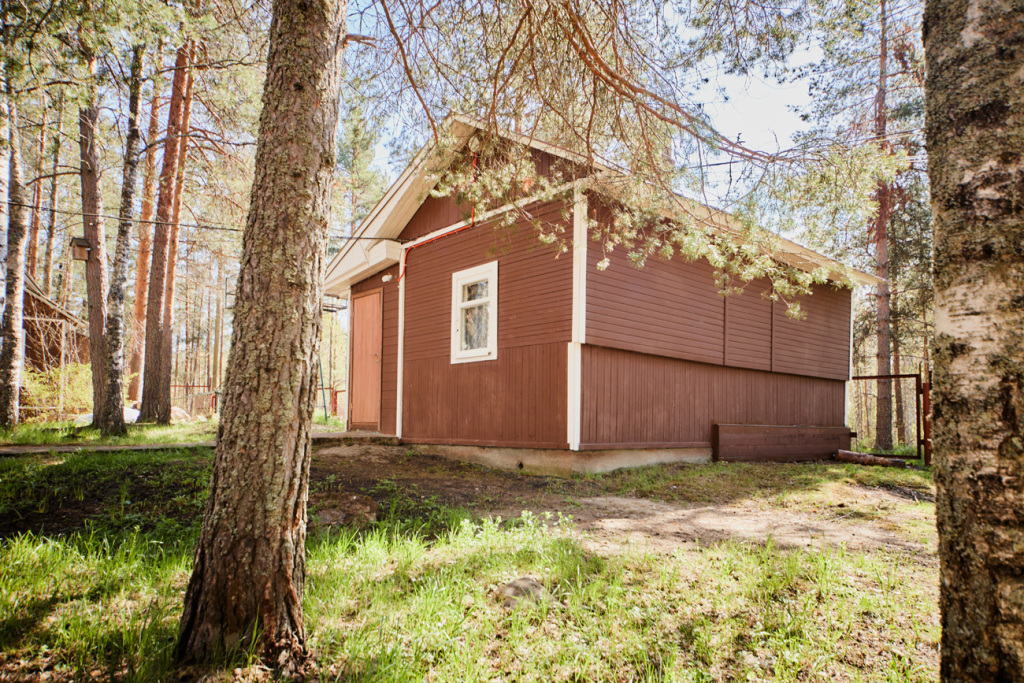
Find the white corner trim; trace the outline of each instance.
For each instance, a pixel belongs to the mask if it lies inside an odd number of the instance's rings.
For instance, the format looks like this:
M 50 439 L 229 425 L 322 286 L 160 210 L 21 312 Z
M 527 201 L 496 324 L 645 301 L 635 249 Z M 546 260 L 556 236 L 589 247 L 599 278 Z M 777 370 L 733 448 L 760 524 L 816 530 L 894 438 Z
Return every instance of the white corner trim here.
M 850 317 L 848 350 L 849 354 L 849 365 L 848 378 L 845 383 L 844 402 L 844 422 L 850 418 L 850 395 L 853 385 L 849 378 L 852 378 L 854 374 L 854 358 L 853 351 L 854 329 L 856 311 L 858 286 L 851 287 L 850 306 Z
M 582 418 L 581 409 L 582 375 L 581 371 L 582 353 L 582 344 L 575 342 L 568 343 L 567 384 L 568 389 L 567 404 L 567 439 L 570 451 L 580 451 L 581 431 L 581 422 Z
M 396 404 L 396 417 L 395 434 L 400 440 L 402 436 L 403 424 L 404 366 L 405 311 L 405 274 L 407 250 L 402 249 L 399 261 L 399 281 L 398 324 L 397 372 L 396 379 L 397 387 Z
M 587 217 L 588 210 L 587 197 L 582 187 L 576 186 L 573 193 L 572 318 L 571 341 L 568 346 L 567 385 L 568 390 L 567 403 L 567 439 L 570 450 L 579 451 L 582 428 L 582 346 L 586 340 L 586 280 L 588 239 L 587 228 L 588 224 Z
M 573 266 L 572 319 L 572 341 L 580 343 L 586 343 L 586 287 L 588 239 L 587 230 L 587 217 L 588 207 L 587 196 L 581 187 L 577 186 L 574 191 L 573 220 Z

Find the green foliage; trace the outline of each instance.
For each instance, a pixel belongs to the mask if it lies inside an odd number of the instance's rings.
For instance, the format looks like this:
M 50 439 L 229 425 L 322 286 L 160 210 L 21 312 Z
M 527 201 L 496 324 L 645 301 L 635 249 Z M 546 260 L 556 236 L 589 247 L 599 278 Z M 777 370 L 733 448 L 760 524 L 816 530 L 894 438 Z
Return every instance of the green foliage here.
M 92 411 L 92 378 L 90 365 L 80 363 L 68 363 L 63 368 L 53 367 L 39 371 L 26 366 L 23 373 L 23 383 L 21 395 L 21 408 L 28 420 L 36 422 L 50 420 L 60 417 L 58 408 L 61 404 L 61 394 L 63 393 L 63 414 L 87 413 Z

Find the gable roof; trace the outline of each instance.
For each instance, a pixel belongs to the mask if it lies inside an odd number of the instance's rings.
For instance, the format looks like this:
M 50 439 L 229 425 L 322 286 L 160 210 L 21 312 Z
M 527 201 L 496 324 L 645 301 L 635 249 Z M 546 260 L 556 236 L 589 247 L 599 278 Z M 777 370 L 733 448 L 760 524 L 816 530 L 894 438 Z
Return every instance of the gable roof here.
M 433 139 L 425 145 L 328 264 L 325 279 L 325 290 L 330 293 L 345 289 L 354 282 L 351 274 L 358 271 L 360 278 L 370 276 L 394 263 L 390 256 L 401 248 L 396 244 L 381 244 L 398 238 L 439 180 L 437 169 L 447 167 L 454 158 L 454 150 L 460 149 L 475 133 L 486 130 L 481 123 L 469 117 L 454 114 L 449 116 L 441 126 L 448 144 L 443 148 Z M 629 179 L 627 172 L 525 134 L 502 130 L 500 136 L 515 142 L 594 169 L 592 189 L 617 197 L 616 184 Z M 776 259 L 796 268 L 807 271 L 825 266 L 837 273 L 845 271 L 858 283 L 872 286 L 882 281 L 874 275 L 847 268 L 838 262 L 781 236 L 777 236 L 779 247 L 773 255 Z M 718 226 L 725 232 L 737 231 L 738 223 L 732 215 L 680 197 L 691 214 Z

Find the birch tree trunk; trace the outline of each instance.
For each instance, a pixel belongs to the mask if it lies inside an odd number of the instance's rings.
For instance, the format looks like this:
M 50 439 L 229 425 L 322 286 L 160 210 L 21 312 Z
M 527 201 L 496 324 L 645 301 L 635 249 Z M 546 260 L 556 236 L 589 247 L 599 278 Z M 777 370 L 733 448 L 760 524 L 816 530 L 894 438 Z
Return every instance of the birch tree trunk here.
M 90 80 L 85 103 L 79 110 L 80 177 L 84 234 L 90 245 L 86 267 L 86 280 L 93 393 L 93 424 L 104 425 L 106 408 L 105 395 L 106 383 L 104 366 L 106 355 L 105 331 L 107 312 L 108 278 L 105 230 L 101 184 L 101 164 L 97 138 L 99 115 L 99 91 L 96 78 L 97 62 L 95 54 L 88 50 L 84 55 Z
M 123 382 L 124 360 L 124 304 L 135 193 L 138 176 L 141 137 L 138 125 L 144 46 L 133 46 L 129 78 L 129 96 L 128 129 L 125 146 L 122 192 L 120 200 L 119 223 L 116 241 L 114 263 L 108 299 L 108 311 L 106 325 L 107 346 L 106 373 L 106 397 L 107 403 L 103 421 L 100 426 L 104 435 L 125 434 L 127 430 L 124 419 Z
M 150 106 L 140 222 L 138 226 L 138 236 L 139 244 L 136 265 L 135 293 L 133 307 L 133 317 L 129 363 L 129 376 L 128 399 L 133 402 L 140 400 L 141 394 L 149 279 L 153 241 L 153 227 L 152 223 L 155 191 L 156 157 L 156 149 L 154 143 L 159 133 L 160 85 L 157 75 L 154 73 L 153 94 Z M 160 49 L 157 53 L 157 63 L 160 63 Z
M 7 265 L 5 288 L 6 302 L 2 323 L 3 346 L 0 352 L 0 428 L 13 428 L 19 421 L 20 375 L 24 357 L 24 334 L 23 321 L 25 278 L 25 255 L 27 243 L 27 216 L 25 190 L 22 177 L 17 106 L 8 91 L 7 111 L 8 127 L 8 184 Z
M 152 266 L 150 270 L 147 301 L 142 398 L 139 420 L 158 420 L 163 414 L 169 422 L 170 405 L 162 403 L 161 376 L 162 322 L 166 276 L 168 265 L 169 235 L 172 215 L 180 142 L 180 129 L 182 121 L 182 104 L 185 92 L 188 64 L 188 44 L 178 47 L 168 113 L 168 119 L 159 184 L 159 191 L 154 229 Z
M 941 675 L 944 681 L 1024 681 L 1024 461 L 1024 84 L 1024 6 L 992 0 L 927 0 L 924 18 L 924 41 L 926 57 L 926 138 L 935 242 L 934 433 L 940 563 Z
M 38 241 L 42 218 L 42 181 L 38 179 L 44 175 L 44 163 L 46 144 L 47 115 L 48 110 L 46 97 L 44 93 L 39 131 L 37 140 L 36 171 L 37 178 L 33 184 L 32 201 L 32 210 L 26 257 L 26 275 L 34 279 L 37 277 L 38 251 Z
M 65 110 L 65 95 L 63 89 L 59 96 L 56 118 L 56 131 L 52 144 L 53 148 L 52 155 L 48 213 L 46 248 L 44 254 L 44 264 L 43 291 L 46 296 L 51 296 L 53 284 L 53 267 L 56 243 L 56 227 L 58 203 L 58 176 L 63 129 L 63 121 Z
M 321 329 L 323 280 L 330 213 L 342 46 L 346 8 L 345 0 L 275 0 L 249 215 L 245 229 L 221 423 L 211 487 L 192 574 L 187 590 L 176 655 L 180 661 L 205 661 L 213 653 L 247 646 L 255 633 L 257 652 L 284 674 L 300 672 L 308 658 L 302 606 L 311 425 Z

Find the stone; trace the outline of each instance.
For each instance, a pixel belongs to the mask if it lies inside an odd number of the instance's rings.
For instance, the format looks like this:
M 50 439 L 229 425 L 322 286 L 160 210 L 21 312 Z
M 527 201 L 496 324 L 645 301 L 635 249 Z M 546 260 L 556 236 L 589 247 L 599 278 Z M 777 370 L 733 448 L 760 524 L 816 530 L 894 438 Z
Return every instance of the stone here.
M 525 602 L 533 604 L 538 604 L 550 601 L 550 595 L 540 583 L 531 577 L 522 577 L 499 586 L 495 591 L 496 598 L 501 601 L 502 607 L 514 608 Z
M 314 523 L 316 527 L 342 527 L 365 528 L 376 522 L 379 509 L 377 502 L 368 496 L 356 494 L 345 494 L 333 502 L 333 504 L 318 511 L 315 516 Z
M 171 424 L 176 424 L 184 422 L 189 422 L 191 418 L 189 414 L 183 409 L 177 406 L 172 406 L 171 411 L 170 420 Z

